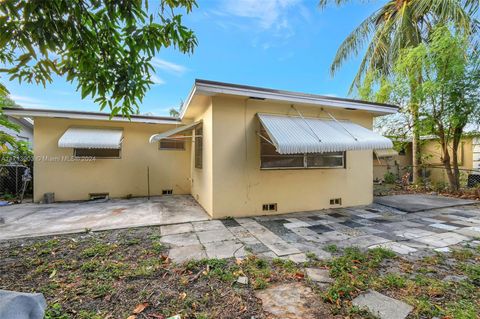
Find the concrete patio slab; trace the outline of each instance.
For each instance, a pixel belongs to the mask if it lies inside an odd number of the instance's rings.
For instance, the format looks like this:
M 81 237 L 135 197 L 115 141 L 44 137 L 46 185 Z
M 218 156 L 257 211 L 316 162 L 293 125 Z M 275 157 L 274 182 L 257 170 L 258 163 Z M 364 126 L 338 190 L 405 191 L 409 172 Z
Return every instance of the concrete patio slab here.
M 117 199 L 102 201 L 46 204 L 23 204 L 7 206 L 0 209 L 0 217 L 5 221 L 0 226 L 0 240 L 28 237 L 63 234 L 83 232 L 87 229 L 96 231 L 123 228 L 162 225 L 177 224 L 189 222 L 210 220 L 205 212 L 195 201 L 191 196 L 185 195 L 169 196 L 154 197 L 149 200 L 147 198 Z
M 407 317 L 409 313 L 413 310 L 413 307 L 399 300 L 397 300 L 379 293 L 375 291 L 370 291 L 370 292 L 362 294 L 355 298 L 352 302 L 353 305 L 358 307 L 362 309 L 366 309 L 374 315 L 381 319 L 403 319 Z
M 314 253 L 319 260 L 327 260 L 333 255 L 325 250 L 355 246 L 365 250 L 376 247 L 388 248 L 400 255 L 419 256 L 432 253 L 436 250 L 449 250 L 451 246 L 461 245 L 473 241 L 480 236 L 480 205 L 458 206 L 454 208 L 444 208 L 408 213 L 378 204 L 364 206 L 287 214 L 222 220 L 208 220 L 208 217 L 190 196 L 166 196 L 149 200 L 144 199 L 116 200 L 93 203 L 78 203 L 47 205 L 20 205 L 0 210 L 0 217 L 6 217 L 7 224 L 0 224 L 0 238 L 33 237 L 42 234 L 61 234 L 67 232 L 84 231 L 84 227 L 90 227 L 94 230 L 152 225 L 163 222 L 157 230 L 161 242 L 170 248 L 170 257 L 176 261 L 183 261 L 192 258 L 217 258 L 240 257 L 248 253 L 269 258 L 282 258 L 302 262 L 306 260 L 308 253 Z
M 179 247 L 175 247 L 170 249 L 168 257 L 177 263 L 182 263 L 189 260 L 200 260 L 208 257 L 207 256 L 203 246 L 199 244 L 195 244 L 197 245 L 192 245 Z
M 312 290 L 312 289 L 300 283 L 290 283 L 286 284 L 281 284 L 273 285 L 266 289 L 256 292 L 256 297 L 262 301 L 262 306 L 265 311 L 271 314 L 272 318 L 293 319 L 297 318 L 310 319 L 319 318 L 312 311 L 310 304 L 310 300 L 316 298 Z
M 205 248 L 206 252 L 208 258 L 229 258 L 233 257 L 238 258 L 243 257 L 247 254 L 244 248 L 243 244 L 237 241 L 232 240 L 230 241 L 217 242 L 213 242 L 205 244 Z
M 454 198 L 434 195 L 429 195 L 423 194 L 413 195 L 407 194 L 409 195 L 397 195 L 377 197 L 374 200 L 375 203 L 394 208 L 403 211 L 411 213 L 416 212 L 434 209 L 468 205 L 477 203 L 477 201 Z

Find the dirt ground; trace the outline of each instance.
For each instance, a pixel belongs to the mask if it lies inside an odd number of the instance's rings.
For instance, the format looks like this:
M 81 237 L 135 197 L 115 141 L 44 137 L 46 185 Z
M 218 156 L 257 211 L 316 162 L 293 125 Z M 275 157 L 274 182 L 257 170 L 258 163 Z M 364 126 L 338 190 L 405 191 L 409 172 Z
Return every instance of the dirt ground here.
M 255 292 L 278 283 L 299 282 L 313 288 L 316 297 L 308 303 L 313 313 L 330 313 L 329 318 L 374 318 L 366 312 L 351 306 L 351 300 L 364 291 L 372 289 L 415 306 L 409 318 L 454 318 L 467 319 L 480 318 L 480 248 L 476 246 L 460 247 L 447 255 L 439 253 L 413 260 L 398 257 L 383 248 L 364 251 L 354 248 L 340 249 L 334 246 L 324 247 L 334 255 L 334 259 L 327 261 L 316 260 L 316 256 L 309 254 L 309 261 L 303 264 L 278 259 L 266 260 L 250 256 L 243 260 L 230 260 L 209 259 L 176 265 L 166 257 L 168 249 L 159 242 L 159 227 L 142 228 L 0 242 L 0 289 L 28 292 L 43 292 L 48 302 L 47 319 L 153 318 L 157 319 L 166 318 L 179 314 L 183 318 L 272 318 L 269 314 L 263 311 L 261 301 L 255 297 Z M 328 287 L 319 287 L 304 276 L 304 266 L 328 269 L 335 282 Z M 237 283 L 238 276 L 247 276 L 248 285 Z

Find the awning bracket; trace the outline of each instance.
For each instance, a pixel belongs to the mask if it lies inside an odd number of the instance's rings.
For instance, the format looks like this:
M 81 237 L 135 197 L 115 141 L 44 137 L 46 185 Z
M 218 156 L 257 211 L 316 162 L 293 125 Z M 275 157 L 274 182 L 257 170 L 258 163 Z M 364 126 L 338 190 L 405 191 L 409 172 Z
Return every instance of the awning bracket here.
M 265 137 L 261 134 L 257 132 L 256 134 L 261 138 L 270 144 L 274 146 L 275 146 L 275 144 L 267 138 Z
M 357 137 L 354 136 L 343 124 L 339 121 L 330 113 L 324 109 L 322 107 L 322 111 L 323 111 L 329 115 L 329 117 L 342 127 L 355 141 L 358 141 Z
M 294 105 L 291 105 L 292 108 L 296 111 L 303 121 L 309 128 L 313 134 L 316 139 L 320 142 L 322 142 L 322 140 L 320 138 L 313 129 L 308 122 L 301 113 L 301 112 L 297 111 L 299 110 L 295 108 Z

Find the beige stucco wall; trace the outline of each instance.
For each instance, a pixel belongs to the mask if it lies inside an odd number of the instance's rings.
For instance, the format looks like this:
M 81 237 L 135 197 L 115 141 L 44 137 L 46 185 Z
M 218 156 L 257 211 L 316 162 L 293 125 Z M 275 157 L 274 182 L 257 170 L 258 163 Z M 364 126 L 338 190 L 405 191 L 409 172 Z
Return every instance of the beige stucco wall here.
M 282 170 L 260 170 L 260 141 L 256 133 L 259 129 L 259 123 L 255 113 L 260 112 L 297 115 L 290 105 L 263 101 L 218 96 L 213 98 L 213 217 L 263 215 L 262 203 L 278 203 L 278 209 L 276 214 L 281 213 L 314 210 L 333 207 L 328 200 L 332 198 L 342 198 L 342 206 L 362 205 L 371 203 L 373 197 L 372 182 L 373 174 L 372 151 L 355 151 L 347 152 L 346 161 L 346 169 L 304 169 Z M 336 118 L 350 120 L 368 128 L 372 128 L 372 115 L 362 111 L 329 110 Z M 317 117 L 328 116 L 317 107 L 297 106 L 295 107 L 306 116 Z
M 373 153 L 373 176 L 374 180 L 383 181 L 386 173 L 390 172 L 394 174 L 399 178 L 409 171 L 412 164 L 412 160 L 411 143 L 406 145 L 404 155 L 400 155 L 394 156 L 390 158 L 382 158 L 378 159 Z
M 121 122 L 35 118 L 34 135 L 34 152 L 36 159 L 34 163 L 34 201 L 40 201 L 46 192 L 54 192 L 56 200 L 60 201 L 88 199 L 89 193 L 108 192 L 111 197 L 138 196 L 147 196 L 147 166 L 150 170 L 150 195 L 160 195 L 163 189 L 173 189 L 173 194 L 190 194 L 190 143 L 186 143 L 186 151 L 158 150 L 158 143 L 150 144 L 147 139 L 153 134 L 172 129 L 174 125 L 167 125 Z M 92 162 L 50 161 L 46 159 L 69 158 L 73 155 L 73 149 L 63 148 L 58 148 L 58 140 L 70 126 L 121 127 L 124 131 L 124 137 L 120 159 L 98 159 Z
M 448 182 L 448 177 L 441 161 L 442 153 L 441 145 L 438 140 L 428 140 L 426 141 L 422 141 L 421 149 L 424 163 L 429 166 L 430 179 L 433 183 Z M 473 168 L 473 156 L 472 137 L 466 137 L 461 139 L 458 151 L 459 167 L 460 169 L 469 170 Z M 452 147 L 450 144 L 450 156 L 452 156 Z M 469 171 L 463 171 L 466 175 Z
M 191 147 L 192 151 L 191 162 L 191 181 L 192 185 L 191 189 L 192 195 L 208 214 L 213 215 L 213 162 L 212 158 L 213 140 L 212 133 L 213 129 L 212 116 L 213 111 L 210 97 L 198 102 L 201 105 L 195 105 L 195 107 L 199 109 L 199 113 L 191 120 L 196 121 L 202 120 L 203 130 L 203 154 L 202 167 L 201 169 L 195 168 L 195 158 L 194 154 L 195 144 L 195 140 L 193 137 Z

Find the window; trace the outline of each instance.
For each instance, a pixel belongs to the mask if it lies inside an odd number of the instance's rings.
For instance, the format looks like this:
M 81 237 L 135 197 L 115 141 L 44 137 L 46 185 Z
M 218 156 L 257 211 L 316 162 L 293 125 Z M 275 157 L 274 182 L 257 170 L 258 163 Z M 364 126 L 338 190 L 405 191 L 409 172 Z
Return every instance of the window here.
M 160 140 L 159 145 L 159 149 L 162 150 L 185 150 L 185 140 L 177 139 L 173 138 L 171 139 L 164 139 Z
M 106 158 L 120 158 L 120 149 L 100 149 L 78 148 L 74 148 L 74 157 L 85 157 Z
M 260 137 L 261 143 L 261 169 L 284 168 L 345 168 L 345 152 L 318 153 L 306 154 L 279 154 L 273 145 L 264 139 Z M 264 130 L 262 130 L 262 136 L 268 136 Z
M 195 168 L 201 169 L 203 165 L 203 127 L 204 126 L 200 125 L 196 127 L 195 132 Z

